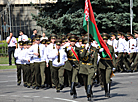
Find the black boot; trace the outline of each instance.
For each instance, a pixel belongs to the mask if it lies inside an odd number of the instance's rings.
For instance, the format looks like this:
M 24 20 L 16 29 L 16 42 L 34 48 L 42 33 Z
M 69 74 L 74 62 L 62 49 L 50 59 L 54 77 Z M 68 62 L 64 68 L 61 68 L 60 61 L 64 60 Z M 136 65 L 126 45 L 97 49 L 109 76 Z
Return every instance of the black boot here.
M 75 82 L 72 82 L 71 85 L 70 95 L 73 95 L 74 94 L 74 90 L 73 90 L 75 86 Z
M 92 85 L 88 85 L 87 88 L 87 95 L 88 101 L 91 101 L 92 96 L 93 98 L 92 91 Z
M 76 94 L 75 84 L 73 87 L 73 91 L 74 95 L 73 93 L 73 99 L 77 98 L 77 92 Z
M 111 98 L 110 97 L 110 84 L 108 84 L 110 83 L 106 84 L 106 88 L 105 97 Z

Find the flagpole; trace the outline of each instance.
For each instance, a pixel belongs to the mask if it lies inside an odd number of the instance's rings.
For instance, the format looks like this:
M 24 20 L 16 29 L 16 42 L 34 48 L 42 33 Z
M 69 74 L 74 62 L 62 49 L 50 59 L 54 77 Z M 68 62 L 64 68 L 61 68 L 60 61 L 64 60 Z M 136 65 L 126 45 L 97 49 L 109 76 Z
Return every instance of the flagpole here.
M 88 46 L 89 44 L 89 21 L 87 21 L 87 25 L 88 37 Z

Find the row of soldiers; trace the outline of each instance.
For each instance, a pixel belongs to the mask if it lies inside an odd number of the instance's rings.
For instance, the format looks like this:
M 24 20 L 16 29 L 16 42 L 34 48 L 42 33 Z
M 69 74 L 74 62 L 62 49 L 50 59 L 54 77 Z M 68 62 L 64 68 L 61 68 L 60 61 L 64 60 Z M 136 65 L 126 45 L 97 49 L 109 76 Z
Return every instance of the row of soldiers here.
M 83 79 L 88 100 L 90 102 L 93 95 L 92 88 L 94 79 L 96 78 L 100 80 L 101 85 L 104 88 L 106 97 L 110 97 L 110 92 L 112 69 L 117 65 L 116 69 L 117 68 L 123 68 L 118 65 L 115 63 L 121 63 L 120 65 L 122 65 L 122 61 L 118 61 L 120 53 L 116 53 L 115 49 L 119 49 L 114 46 L 114 45 L 112 37 L 114 37 L 114 35 L 111 36 L 111 41 L 109 41 L 110 36 L 106 33 L 103 33 L 102 36 L 103 39 L 109 49 L 111 54 L 112 54 L 112 61 L 111 59 L 103 48 L 99 48 L 97 42 L 93 40 L 92 36 L 89 37 L 89 43 L 88 41 L 88 37 L 87 33 L 84 37 L 78 39 L 75 35 L 69 33 L 66 37 L 66 38 L 59 39 L 58 40 L 56 35 L 51 33 L 50 37 L 50 41 L 45 39 L 40 42 L 41 35 L 34 36 L 36 37 L 32 39 L 32 42 L 28 41 L 27 42 L 19 41 L 19 48 L 15 50 L 15 54 L 14 55 L 16 59 L 17 71 L 17 84 L 20 85 L 21 83 L 21 68 L 23 71 L 23 78 L 24 86 L 30 88 L 31 85 L 33 89 L 39 89 L 41 85 L 41 87 L 45 87 L 45 83 L 55 85 L 57 93 L 58 92 L 64 88 L 64 85 L 65 71 L 66 73 L 67 78 L 70 88 L 71 86 L 70 95 L 73 95 L 73 98 L 77 98 L 77 93 L 75 87 L 81 77 L 81 81 Z M 120 34 L 122 38 L 122 33 L 118 33 L 118 37 Z M 82 76 L 78 78 L 79 75 Z M 115 56 L 117 56 L 116 58 L 115 60 Z M 98 77 L 96 76 L 98 73 Z

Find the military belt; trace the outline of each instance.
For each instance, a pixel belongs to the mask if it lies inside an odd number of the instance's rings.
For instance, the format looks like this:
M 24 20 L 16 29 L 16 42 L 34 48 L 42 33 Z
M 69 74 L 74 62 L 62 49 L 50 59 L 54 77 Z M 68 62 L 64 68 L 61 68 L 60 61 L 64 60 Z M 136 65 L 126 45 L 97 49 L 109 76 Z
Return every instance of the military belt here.
M 91 63 L 84 63 L 82 62 L 83 65 L 94 65 Z
M 100 58 L 103 60 L 111 60 L 111 58 Z
M 68 58 L 68 60 L 78 61 L 77 60 L 77 59 Z

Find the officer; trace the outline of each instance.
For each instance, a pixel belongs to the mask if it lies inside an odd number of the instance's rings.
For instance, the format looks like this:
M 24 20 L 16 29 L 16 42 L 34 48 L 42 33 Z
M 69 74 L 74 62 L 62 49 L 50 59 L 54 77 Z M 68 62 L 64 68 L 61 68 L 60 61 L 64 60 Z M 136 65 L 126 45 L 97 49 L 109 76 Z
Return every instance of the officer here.
M 136 56 L 134 60 L 134 62 L 131 67 L 131 71 L 134 72 L 138 71 L 137 70 L 138 64 L 138 31 L 134 31 L 134 34 L 136 42 Z
M 82 46 L 82 49 L 80 51 L 80 60 L 81 58 L 80 64 L 80 68 L 79 73 L 83 74 L 84 83 L 87 96 L 89 102 L 90 100 L 91 102 L 92 90 L 92 86 L 93 80 L 95 76 L 95 72 L 97 71 L 97 62 L 98 54 L 96 48 L 91 45 L 91 41 L 92 41 L 90 38 L 89 43 L 90 44 L 86 44 L 88 43 L 88 38 L 87 36 L 83 38 L 83 42 L 82 42 L 84 45 L 84 49 Z
M 109 40 L 109 35 L 107 33 L 103 33 L 102 36 L 103 39 L 109 49 L 112 56 L 112 61 L 111 59 L 102 47 L 99 51 L 100 55 L 100 57 L 101 57 L 99 62 L 99 66 L 101 73 L 102 78 L 104 85 L 105 93 L 105 97 L 110 97 L 110 87 L 111 83 L 110 78 L 112 71 L 113 66 L 114 68 L 113 63 L 115 61 L 115 57 L 114 54 L 115 56 L 114 50 L 112 46 L 107 44 L 108 38 Z M 104 53 L 106 57 L 105 57 L 101 54 Z
M 128 51 L 129 56 L 129 60 L 128 60 L 130 64 L 131 65 L 135 58 L 136 54 L 136 39 L 133 39 L 133 35 L 129 33 L 127 35 L 128 40 L 129 38 L 128 43 L 128 44 L 129 49 L 128 47 L 129 51 L 128 49 L 129 53 Z M 130 72 L 131 71 L 129 66 L 128 72 Z
M 45 68 L 45 63 L 44 54 L 44 50 L 45 46 L 44 45 L 40 43 L 40 40 L 41 36 L 39 35 L 38 34 L 35 38 L 35 42 L 36 44 L 30 47 L 29 52 L 29 54 L 33 54 L 34 62 L 35 74 L 36 88 L 37 89 L 39 89 L 40 85 L 43 86 L 44 84 L 45 79 L 42 78 L 42 82 L 41 79 L 40 74 L 40 70 L 46 69 Z M 41 85 L 40 82 L 41 81 Z
M 24 48 L 21 54 L 22 54 L 23 68 L 24 73 L 23 74 L 24 80 L 24 84 L 27 85 L 27 88 L 30 88 L 31 84 L 31 74 L 30 61 L 30 57 L 28 51 L 29 51 L 28 48 L 28 41 L 25 41 L 23 44 Z
M 21 72 L 22 66 L 21 68 L 22 64 L 21 66 L 22 63 L 19 57 L 20 54 L 22 49 L 23 49 L 23 41 L 19 41 L 18 44 L 19 42 L 19 48 L 15 49 L 14 57 L 16 58 L 16 62 L 17 70 L 17 85 L 20 85 L 21 83 Z
M 57 37 L 56 34 L 52 33 L 50 36 L 50 38 L 49 38 L 51 42 L 47 47 L 47 53 L 51 53 L 49 52 L 52 52 L 53 48 L 54 50 L 56 46 L 55 42 Z M 50 72 L 51 70 L 51 75 L 54 73 L 52 71 L 52 59 L 49 58 L 49 54 L 48 55 L 49 62 Z M 51 84 L 52 82 L 52 86 L 54 89 L 55 85 L 53 84 L 53 80 L 54 80 L 52 77 L 52 75 L 51 77 L 51 82 L 52 80 Z M 48 67 L 48 62 L 47 65 Z
M 58 39 L 56 41 L 56 48 L 49 54 L 49 58 L 52 58 L 52 68 L 53 72 L 52 77 L 54 78 L 54 82 L 53 80 L 55 86 L 56 86 L 57 93 L 58 91 L 59 93 L 61 89 L 62 90 L 64 86 L 64 75 L 63 77 L 64 73 L 64 66 L 65 62 L 67 59 L 67 55 L 64 50 L 64 49 L 61 48 L 61 41 L 62 40 Z
M 75 87 L 75 83 L 78 83 L 78 79 L 77 75 L 79 68 L 79 56 L 80 58 L 79 51 L 81 49 L 75 46 L 76 40 L 76 36 L 74 35 L 72 35 L 69 37 L 70 45 L 66 47 L 66 51 L 68 59 L 68 61 L 66 61 L 65 68 L 67 72 L 67 74 L 69 78 L 70 82 L 72 82 L 71 85 L 70 95 L 73 95 L 73 98 L 77 98 L 77 95 Z M 71 79 L 72 76 L 72 81 Z

